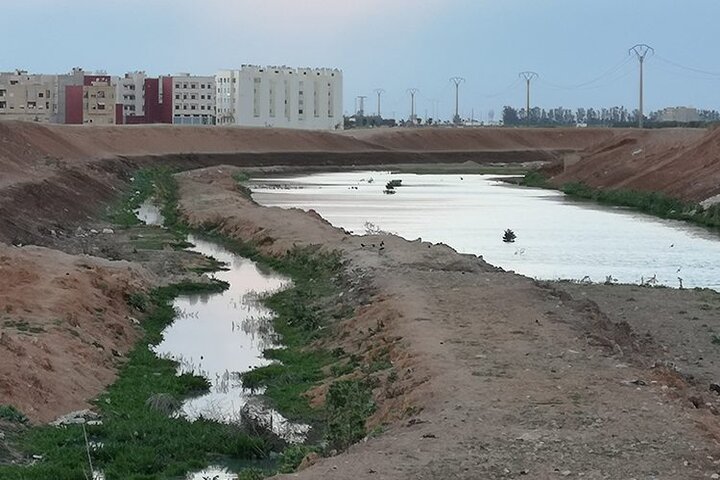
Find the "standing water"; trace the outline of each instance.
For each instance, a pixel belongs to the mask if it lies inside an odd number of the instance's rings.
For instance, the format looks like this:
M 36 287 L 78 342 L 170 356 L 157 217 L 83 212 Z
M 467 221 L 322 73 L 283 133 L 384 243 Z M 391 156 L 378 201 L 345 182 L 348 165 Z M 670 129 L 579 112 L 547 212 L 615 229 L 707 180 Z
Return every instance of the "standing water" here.
M 490 175 L 434 175 L 392 174 L 388 172 L 342 172 L 287 178 L 260 179 L 253 189 L 253 198 L 261 205 L 313 209 L 334 225 L 358 234 L 364 234 L 368 223 L 412 240 L 420 237 L 426 241 L 446 243 L 460 252 L 481 255 L 490 263 L 538 279 L 564 279 L 659 284 L 677 287 L 682 279 L 684 286 L 720 289 L 720 238 L 716 233 L 678 221 L 664 220 L 625 209 L 601 206 L 586 202 L 572 200 L 558 191 L 518 187 L 507 184 Z M 402 179 L 402 186 L 395 189 L 395 195 L 382 194 L 387 182 L 392 179 Z M 502 242 L 503 231 L 510 228 L 518 237 L 514 243 Z
M 190 250 L 213 258 L 225 264 L 227 269 L 211 274 L 211 277 L 229 283 L 229 288 L 223 292 L 182 295 L 175 298 L 173 305 L 177 313 L 174 322 L 163 331 L 163 341 L 153 348 L 157 355 L 178 361 L 178 374 L 189 373 L 205 377 L 211 384 L 209 392 L 186 400 L 177 413 L 191 421 L 202 418 L 225 423 L 239 423 L 241 409 L 255 393 L 242 388 L 240 374 L 271 362 L 263 357 L 264 349 L 280 347 L 272 326 L 272 312 L 260 304 L 257 298 L 288 286 L 290 282 L 285 277 L 260 269 L 256 263 L 233 253 L 218 244 L 189 235 L 187 241 L 194 245 Z M 270 424 L 273 432 L 290 442 L 302 442 L 310 426 L 292 423 L 273 410 L 259 410 L 253 407 L 252 414 L 261 417 L 266 425 Z M 163 220 L 159 209 L 147 201 L 136 212 L 138 218 L 149 225 L 161 225 Z M 187 475 L 189 480 L 212 478 L 222 480 L 238 478 L 221 467 L 211 467 L 205 470 Z

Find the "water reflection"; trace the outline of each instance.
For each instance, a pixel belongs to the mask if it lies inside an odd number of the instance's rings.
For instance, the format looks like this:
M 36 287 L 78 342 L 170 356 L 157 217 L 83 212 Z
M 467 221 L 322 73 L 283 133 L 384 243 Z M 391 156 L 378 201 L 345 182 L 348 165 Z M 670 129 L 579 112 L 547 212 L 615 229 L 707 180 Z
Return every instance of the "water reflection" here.
M 213 273 L 212 277 L 228 282 L 229 289 L 221 293 L 184 295 L 176 298 L 174 304 L 177 314 L 175 322 L 163 332 L 163 341 L 155 347 L 156 354 L 178 361 L 178 373 L 192 373 L 206 377 L 211 384 L 209 393 L 184 401 L 180 414 L 192 420 L 203 418 L 224 422 L 239 422 L 241 410 L 251 396 L 251 392 L 243 389 L 240 380 L 240 373 L 270 363 L 262 356 L 265 349 L 279 346 L 272 325 L 272 312 L 258 302 L 258 296 L 286 287 L 289 283 L 288 279 L 270 272 L 262 272 L 253 261 L 233 254 L 216 244 L 189 235 L 188 241 L 195 245 L 191 250 L 210 256 L 230 266 L 229 270 Z M 277 425 L 285 421 L 276 411 L 267 414 L 278 416 Z M 306 431 L 308 426 L 300 426 Z
M 141 204 L 139 208 L 135 210 L 135 214 L 139 220 L 148 225 L 162 225 L 164 222 L 164 218 L 158 206 L 154 204 L 152 200 L 148 200 Z
M 252 197 L 262 205 L 313 209 L 333 224 L 358 234 L 365 234 L 365 223 L 369 222 L 407 238 L 446 243 L 461 252 L 482 255 L 490 263 L 529 276 L 544 279 L 586 279 L 594 282 L 615 281 L 630 283 L 653 282 L 658 285 L 679 286 L 681 278 L 685 287 L 707 287 L 720 289 L 720 237 L 713 232 L 678 221 L 664 220 L 631 211 L 571 200 L 558 191 L 516 187 L 494 180 L 498 176 L 480 175 L 432 175 L 392 174 L 388 172 L 345 172 L 259 180 Z M 381 192 L 390 179 L 404 180 L 396 195 L 385 195 Z M 515 243 L 505 244 L 500 237 L 508 227 L 518 235 Z

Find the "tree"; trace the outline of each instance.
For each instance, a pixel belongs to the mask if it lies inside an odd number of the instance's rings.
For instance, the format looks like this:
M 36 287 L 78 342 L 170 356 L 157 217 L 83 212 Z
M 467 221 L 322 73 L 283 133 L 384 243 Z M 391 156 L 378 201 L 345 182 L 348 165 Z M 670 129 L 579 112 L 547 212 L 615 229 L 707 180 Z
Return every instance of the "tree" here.
M 517 110 L 509 106 L 504 106 L 503 109 L 503 117 L 502 115 L 504 125 L 519 125 L 520 121 Z

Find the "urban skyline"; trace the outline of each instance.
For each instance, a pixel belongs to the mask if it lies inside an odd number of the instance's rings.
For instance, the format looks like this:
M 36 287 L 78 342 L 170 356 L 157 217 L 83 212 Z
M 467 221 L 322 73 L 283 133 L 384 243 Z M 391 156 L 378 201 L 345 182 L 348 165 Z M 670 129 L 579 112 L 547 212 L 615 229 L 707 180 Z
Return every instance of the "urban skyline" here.
M 383 115 L 407 118 L 411 109 L 407 88 L 417 88 L 416 113 L 422 117 L 436 110 L 442 119 L 451 119 L 454 113 L 454 86 L 447 80 L 454 75 L 467 79 L 460 89 L 460 115 L 467 118 L 473 109 L 480 120 L 491 108 L 498 114 L 504 105 L 524 106 L 526 90 L 516 74 L 527 69 L 540 74 L 533 86 L 532 104 L 540 107 L 637 106 L 637 65 L 627 50 L 638 42 L 654 46 L 656 53 L 645 64 L 646 112 L 674 105 L 713 109 L 720 105 L 720 64 L 696 47 L 713 43 L 714 19 L 720 17 L 720 4 L 709 0 L 696 0 L 681 3 L 663 0 L 584 2 L 561 0 L 551 2 L 463 0 L 430 0 L 421 4 L 407 0 L 349 2 L 269 0 L 264 2 L 210 0 L 200 5 L 189 0 L 170 0 L 110 2 L 29 0 L 21 4 L 3 6 L 8 25 L 0 34 L 0 40 L 9 45 L 23 34 L 23 18 L 34 17 L 38 41 L 20 42 L 0 59 L 0 71 L 19 68 L 38 72 L 67 71 L 72 65 L 115 72 L 143 70 L 153 75 L 190 71 L 196 74 L 213 74 L 216 70 L 242 64 L 327 66 L 341 68 L 345 74 L 344 113 L 352 113 L 356 96 L 373 96 L 374 89 L 383 88 Z M 53 33 L 63 17 L 85 26 L 79 32 L 60 26 L 61 36 Z M 87 38 L 106 39 L 88 45 Z M 133 13 L 142 6 L 143 16 Z

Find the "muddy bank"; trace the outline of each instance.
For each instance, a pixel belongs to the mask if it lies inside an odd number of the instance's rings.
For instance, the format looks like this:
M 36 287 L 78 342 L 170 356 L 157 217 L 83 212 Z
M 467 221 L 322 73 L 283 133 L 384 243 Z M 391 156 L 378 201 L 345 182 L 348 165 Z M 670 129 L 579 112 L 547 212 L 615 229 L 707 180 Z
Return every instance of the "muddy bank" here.
M 363 279 L 373 296 L 348 319 L 337 325 L 331 345 L 361 356 L 371 355 L 379 348 L 386 349 L 395 375 L 380 375 L 373 393 L 379 409 L 368 421 L 369 430 L 381 424 L 385 433 L 352 447 L 348 453 L 321 460 L 292 478 L 484 478 L 513 478 L 524 474 L 547 479 L 558 474 L 588 478 L 622 478 L 654 476 L 679 479 L 707 477 L 718 469 L 718 398 L 699 374 L 677 369 L 672 359 L 680 354 L 668 333 L 655 337 L 642 328 L 643 316 L 633 323 L 605 305 L 621 305 L 642 294 L 631 287 L 616 286 L 590 293 L 541 283 L 494 268 L 473 255 L 459 255 L 447 246 L 407 241 L 393 236 L 351 237 L 312 213 L 255 206 L 237 190 L 228 166 L 179 174 L 182 213 L 192 225 L 215 225 L 224 235 L 256 243 L 263 252 L 279 255 L 296 244 L 319 244 L 342 252 L 350 270 Z M 687 312 L 720 306 L 716 293 L 701 301 L 702 292 L 684 292 L 682 311 L 720 329 L 717 318 Z M 658 295 L 642 306 L 659 319 L 678 299 Z M 719 360 L 701 344 L 707 362 Z M 312 394 L 321 400 L 325 386 L 321 385 Z M 674 317 L 667 317 L 665 329 L 672 328 Z

